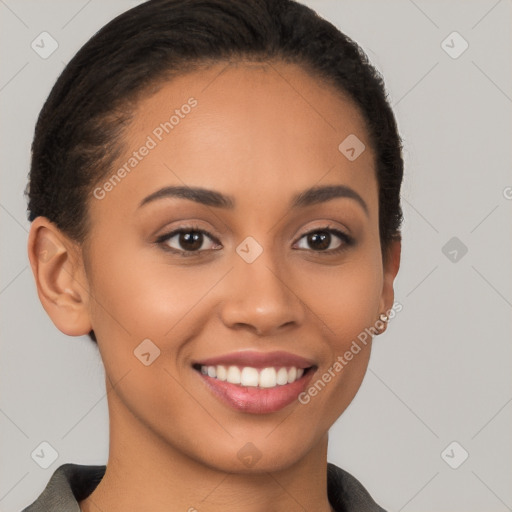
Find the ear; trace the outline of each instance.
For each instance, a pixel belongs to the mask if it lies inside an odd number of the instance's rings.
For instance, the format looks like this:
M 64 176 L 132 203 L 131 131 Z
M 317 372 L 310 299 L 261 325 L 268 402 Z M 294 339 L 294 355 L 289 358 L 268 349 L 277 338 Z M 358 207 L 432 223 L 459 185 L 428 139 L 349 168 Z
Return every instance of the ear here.
M 388 314 L 386 313 L 391 310 L 394 303 L 394 282 L 400 266 L 401 250 L 401 239 L 390 241 L 389 247 L 383 257 L 383 285 L 380 306 L 380 313 Z M 387 322 L 385 322 L 385 326 L 382 330 L 381 333 L 385 331 L 387 327 Z
M 86 334 L 92 329 L 88 307 L 89 290 L 84 269 L 81 250 L 79 246 L 60 231 L 54 224 L 44 217 L 38 217 L 32 222 L 28 242 L 28 254 L 37 289 L 38 295 L 43 307 L 57 328 L 65 334 L 72 336 L 78 336 Z

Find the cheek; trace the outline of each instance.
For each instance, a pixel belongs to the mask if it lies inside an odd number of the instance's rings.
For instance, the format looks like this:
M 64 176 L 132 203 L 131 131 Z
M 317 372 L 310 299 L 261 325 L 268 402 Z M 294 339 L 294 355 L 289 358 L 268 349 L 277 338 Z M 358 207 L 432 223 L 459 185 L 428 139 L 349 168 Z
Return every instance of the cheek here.
M 116 388 L 116 392 L 139 419 L 153 419 L 167 424 L 179 410 L 188 410 L 192 415 L 197 414 L 197 424 L 201 425 L 205 421 L 200 408 L 191 410 L 191 400 L 179 382 L 189 369 L 179 366 L 184 351 L 188 350 L 188 340 L 199 334 L 207 314 L 208 301 L 204 298 L 225 271 L 206 267 L 186 268 L 168 265 L 146 259 L 109 257 L 103 252 L 100 266 L 95 274 L 92 290 L 97 300 L 92 312 L 94 329 L 98 340 L 98 345 L 106 372 L 112 383 L 120 381 L 121 385 Z M 172 423 L 175 438 L 181 436 L 175 417 Z M 150 364 L 144 365 L 143 353 L 149 353 Z M 219 427 L 211 424 L 212 430 Z
M 300 296 L 323 325 L 326 336 L 330 341 L 332 348 L 338 351 L 343 350 L 345 345 L 377 320 L 383 282 L 382 268 L 379 261 L 375 258 L 362 256 L 342 265 L 303 273 Z
M 162 263 L 162 257 L 154 258 L 143 250 L 137 259 L 136 251 L 132 251 L 133 257 L 119 258 L 115 255 L 102 254 L 101 265 L 97 265 L 93 285 L 93 293 L 97 300 L 92 313 L 94 330 L 98 340 L 98 345 L 106 372 L 114 383 L 130 370 L 130 380 L 136 378 L 138 383 L 127 395 L 130 402 L 149 405 L 148 412 L 163 409 L 156 403 L 157 398 L 151 390 L 174 388 L 179 395 L 179 385 L 164 371 L 164 367 L 179 379 L 190 370 L 183 365 L 194 345 L 188 342 L 199 337 L 206 321 L 210 320 L 213 306 L 209 300 L 209 292 L 229 268 L 211 265 L 181 267 Z M 147 367 L 139 357 L 148 352 L 153 362 Z M 173 402 L 166 405 L 173 410 Z
M 134 258 L 120 258 L 110 262 L 103 258 L 100 272 L 96 272 L 93 287 L 95 296 L 98 300 L 94 308 L 93 315 L 97 331 L 107 331 L 110 335 L 117 333 L 125 337 L 129 333 L 130 337 L 138 339 L 151 338 L 162 338 L 174 328 L 201 299 L 216 282 L 219 274 L 216 270 L 207 270 L 206 265 L 195 269 L 163 264 L 161 259 L 157 262 L 150 259 Z
M 371 329 L 378 318 L 378 314 L 383 280 L 382 268 L 378 257 L 368 253 L 344 265 L 310 274 L 303 282 L 304 290 L 302 296 L 316 318 L 323 333 L 326 347 L 322 364 L 306 391 L 301 402 L 307 410 L 316 409 L 329 426 L 334 422 L 350 403 L 358 391 L 365 374 L 370 356 L 371 344 Z

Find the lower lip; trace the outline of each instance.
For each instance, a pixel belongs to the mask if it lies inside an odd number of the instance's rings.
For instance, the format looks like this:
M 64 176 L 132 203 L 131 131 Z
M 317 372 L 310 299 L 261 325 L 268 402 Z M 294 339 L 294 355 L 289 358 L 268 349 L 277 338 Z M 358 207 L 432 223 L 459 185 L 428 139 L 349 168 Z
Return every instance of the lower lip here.
M 209 388 L 221 401 L 234 409 L 248 413 L 257 414 L 265 414 L 278 411 L 297 400 L 299 394 L 303 392 L 307 386 L 314 372 L 314 368 L 312 368 L 299 379 L 292 383 L 284 385 L 279 385 L 273 388 L 265 388 L 235 385 L 197 372 Z

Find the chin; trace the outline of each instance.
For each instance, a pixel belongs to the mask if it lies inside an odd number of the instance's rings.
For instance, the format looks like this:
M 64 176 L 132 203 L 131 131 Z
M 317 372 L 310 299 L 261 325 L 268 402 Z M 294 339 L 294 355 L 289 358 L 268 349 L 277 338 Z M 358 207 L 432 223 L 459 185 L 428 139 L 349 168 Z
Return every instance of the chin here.
M 259 438 L 251 441 L 249 436 L 244 436 L 244 440 L 237 438 L 228 441 L 227 446 L 217 444 L 213 441 L 204 447 L 204 451 L 195 457 L 198 462 L 217 471 L 240 474 L 260 474 L 285 470 L 297 463 L 306 456 L 315 443 L 306 444 L 303 436 L 298 436 L 295 442 L 285 435 L 275 437 L 271 440 L 259 434 Z M 283 443 L 286 437 L 287 442 Z

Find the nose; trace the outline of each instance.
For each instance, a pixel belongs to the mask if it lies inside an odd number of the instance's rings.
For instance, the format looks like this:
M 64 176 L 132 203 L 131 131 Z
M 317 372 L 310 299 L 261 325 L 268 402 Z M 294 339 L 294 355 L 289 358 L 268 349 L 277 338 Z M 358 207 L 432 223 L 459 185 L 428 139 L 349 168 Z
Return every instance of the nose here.
M 294 283 L 290 281 L 289 273 L 278 271 L 264 251 L 260 257 L 252 263 L 247 263 L 243 260 L 237 261 L 226 285 L 226 299 L 222 302 L 221 315 L 222 320 L 227 327 L 237 330 L 247 329 L 260 336 L 267 336 L 279 333 L 287 329 L 293 329 L 302 324 L 305 312 L 303 303 L 294 290 Z

